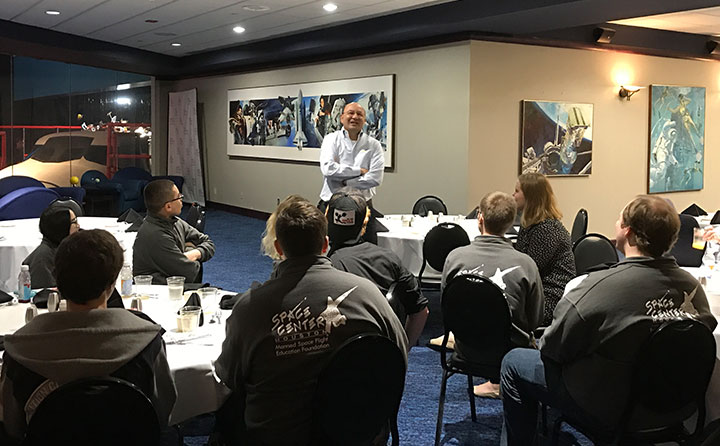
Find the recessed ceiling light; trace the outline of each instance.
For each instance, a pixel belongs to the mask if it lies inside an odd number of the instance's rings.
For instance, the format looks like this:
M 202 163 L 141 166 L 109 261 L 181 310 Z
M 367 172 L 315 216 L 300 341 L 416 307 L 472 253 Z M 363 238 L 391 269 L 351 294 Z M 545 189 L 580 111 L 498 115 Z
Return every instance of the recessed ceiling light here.
M 48 15 L 60 15 L 60 12 L 56 10 L 47 10 L 44 12 Z
M 234 32 L 239 34 L 245 32 L 245 28 L 241 26 L 237 26 L 233 27 L 233 29 Z
M 171 43 L 171 46 L 175 47 L 179 47 L 183 45 L 182 44 L 177 42 L 173 42 L 175 43 Z
M 158 23 L 158 20 L 154 19 L 148 19 L 144 21 L 147 23 L 152 23 L 150 24 L 157 23 Z
M 256 12 L 261 12 L 270 10 L 270 7 L 263 5 L 246 5 L 248 6 L 243 6 L 242 10 L 243 9 L 247 11 Z
M 338 7 L 336 4 L 332 3 L 326 3 L 323 7 L 324 10 L 328 12 L 332 12 L 336 11 Z

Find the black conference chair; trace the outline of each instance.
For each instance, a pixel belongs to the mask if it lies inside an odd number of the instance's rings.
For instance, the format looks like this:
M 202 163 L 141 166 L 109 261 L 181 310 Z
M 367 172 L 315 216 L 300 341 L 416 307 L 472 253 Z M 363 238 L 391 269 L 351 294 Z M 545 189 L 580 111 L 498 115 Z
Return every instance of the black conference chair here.
M 66 384 L 49 393 L 39 406 L 30 420 L 23 446 L 67 445 L 82 446 L 123 446 L 127 445 L 148 446 L 158 446 L 160 439 L 160 428 L 157 415 L 151 402 L 139 388 L 132 383 L 113 377 L 101 377 L 77 380 Z
M 574 243 L 573 252 L 575 258 L 576 272 L 578 276 L 584 274 L 594 267 L 598 265 L 609 263 L 618 263 L 618 255 L 614 244 L 608 238 L 601 234 L 591 233 L 583 236 L 576 242 Z
M 389 423 L 392 436 L 392 446 L 399 445 L 397 415 L 404 387 L 406 367 L 404 356 L 399 347 L 387 337 L 377 334 L 362 334 L 350 338 L 334 353 L 320 375 L 315 396 L 313 418 L 313 446 L 370 446 L 379 434 L 384 434 Z
M 454 374 L 462 374 L 467 376 L 467 390 L 470 402 L 472 421 L 477 421 L 472 377 L 476 376 L 499 382 L 500 368 L 503 357 L 511 347 L 510 339 L 512 327 L 510 310 L 502 290 L 487 278 L 474 275 L 463 274 L 454 277 L 446 286 L 442 296 L 441 304 L 444 327 L 444 338 L 440 352 L 440 356 L 443 373 L 439 403 L 435 442 L 436 446 L 440 443 L 447 379 Z M 455 351 L 447 350 L 448 336 L 451 331 L 455 336 Z
M 572 228 L 571 233 L 571 240 L 573 244 L 583 236 L 587 234 L 588 220 L 588 214 L 585 209 L 581 208 L 576 215 Z
M 417 200 L 414 205 L 411 213 L 415 215 L 426 216 L 429 210 L 436 214 L 442 213 L 446 215 L 448 214 L 447 208 L 443 201 L 438 197 L 431 195 L 427 195 Z
M 463 228 L 457 224 L 448 222 L 439 224 L 431 229 L 426 235 L 423 242 L 423 263 L 417 279 L 422 285 L 422 277 L 427 263 L 437 271 L 442 271 L 446 259 L 450 252 L 458 247 L 465 246 L 470 244 L 470 240 L 467 234 Z
M 189 208 L 188 213 L 186 217 L 186 222 L 199 231 L 204 233 L 205 222 L 206 218 L 206 208 L 196 203 L 192 203 L 191 207 Z
M 714 368 L 716 353 L 715 341 L 712 332 L 701 322 L 691 319 L 667 321 L 653 332 L 641 348 L 634 364 L 630 394 L 618 424 L 609 430 L 602 430 L 574 421 L 571 414 L 563 414 L 554 424 L 552 444 L 556 444 L 560 427 L 563 422 L 573 426 L 596 444 L 652 444 L 676 441 L 680 444 L 697 444 L 705 419 L 705 394 Z M 697 414 L 694 431 L 689 433 L 682 422 Z
M 67 197 L 62 197 L 57 199 L 50 203 L 49 207 L 54 208 L 63 208 L 67 209 L 72 210 L 76 217 L 80 217 L 84 215 L 84 211 L 81 205 L 71 198 Z
M 694 236 L 693 232 L 695 228 L 699 228 L 699 224 L 695 218 L 689 215 L 683 214 L 679 214 L 681 224 L 677 241 L 668 254 L 675 258 L 679 266 L 694 267 L 701 266 L 703 257 L 705 250 L 695 249 L 692 246 Z

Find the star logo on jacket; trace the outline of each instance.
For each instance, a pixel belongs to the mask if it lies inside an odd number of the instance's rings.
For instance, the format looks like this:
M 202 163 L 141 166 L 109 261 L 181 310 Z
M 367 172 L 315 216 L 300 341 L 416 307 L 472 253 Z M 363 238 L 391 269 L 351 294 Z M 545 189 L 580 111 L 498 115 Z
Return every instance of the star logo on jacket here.
M 330 296 L 327 297 L 328 301 L 326 309 L 319 315 L 325 320 L 325 332 L 329 334 L 333 327 L 338 327 L 345 324 L 347 317 L 341 313 L 338 307 L 346 297 L 350 295 L 358 286 L 355 286 L 338 297 L 339 298 L 334 299 Z
M 694 306 L 692 302 L 697 292 L 698 286 L 696 286 L 689 295 L 686 291 L 683 291 L 683 296 L 684 300 L 680 307 L 681 311 L 683 311 L 689 315 L 694 316 L 698 316 L 699 314 L 697 310 Z
M 500 268 L 497 268 L 495 274 L 489 278 L 493 283 L 497 285 L 503 292 L 506 288 L 506 284 L 504 282 L 503 277 L 516 269 L 520 268 L 520 266 L 515 266 L 501 271 Z

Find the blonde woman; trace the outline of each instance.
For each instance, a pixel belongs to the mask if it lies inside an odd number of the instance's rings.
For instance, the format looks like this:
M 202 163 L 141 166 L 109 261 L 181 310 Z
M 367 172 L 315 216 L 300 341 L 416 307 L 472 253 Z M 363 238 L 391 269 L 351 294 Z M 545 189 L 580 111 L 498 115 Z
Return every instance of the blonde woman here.
M 545 302 L 543 325 L 547 326 L 551 323 L 554 309 L 562 295 L 566 284 L 576 275 L 575 264 L 570 236 L 568 232 L 561 222 L 562 214 L 558 208 L 556 199 L 550 184 L 544 175 L 536 173 L 526 173 L 518 177 L 513 196 L 517 204 L 518 211 L 522 212 L 521 225 L 515 249 L 530 256 L 536 263 L 540 274 L 544 290 Z
M 307 201 L 304 197 L 294 194 L 287 197 L 281 202 L 279 204 L 276 210 L 271 214 L 266 222 L 266 227 L 263 233 L 261 243 L 261 250 L 263 254 L 269 257 L 274 261 L 273 268 L 273 272 L 274 274 L 275 266 L 285 259 L 277 251 L 274 244 L 276 239 L 275 224 L 278 212 L 287 207 L 289 204 L 301 201 Z

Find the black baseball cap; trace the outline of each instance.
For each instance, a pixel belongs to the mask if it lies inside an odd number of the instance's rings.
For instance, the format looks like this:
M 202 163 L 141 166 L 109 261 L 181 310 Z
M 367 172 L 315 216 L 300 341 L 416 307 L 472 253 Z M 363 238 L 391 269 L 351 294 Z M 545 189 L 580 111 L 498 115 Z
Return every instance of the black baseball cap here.
M 364 198 L 358 193 L 339 192 L 333 195 L 328 204 L 327 216 L 328 224 L 328 234 L 331 245 L 351 245 L 360 242 L 362 229 L 367 211 L 367 204 Z

